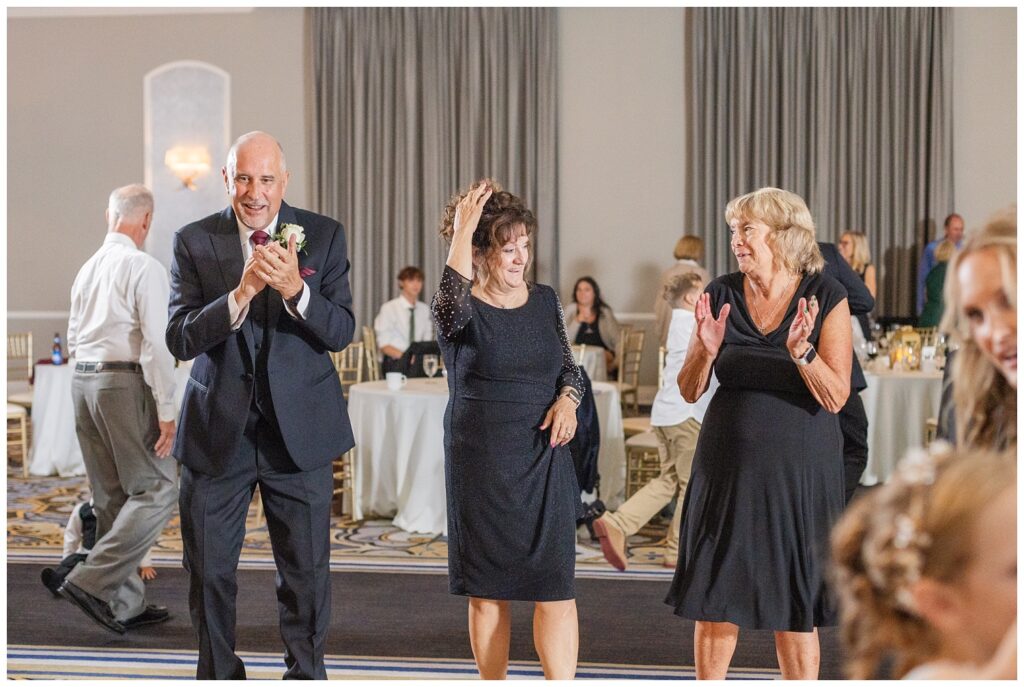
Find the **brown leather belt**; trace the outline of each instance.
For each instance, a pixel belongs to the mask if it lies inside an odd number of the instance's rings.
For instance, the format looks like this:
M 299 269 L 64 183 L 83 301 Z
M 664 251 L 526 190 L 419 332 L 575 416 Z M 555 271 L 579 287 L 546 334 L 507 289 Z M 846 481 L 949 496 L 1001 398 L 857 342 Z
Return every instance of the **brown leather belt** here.
M 121 362 L 116 361 L 112 362 L 77 362 L 75 366 L 75 371 L 79 372 L 94 373 L 116 371 L 141 372 L 142 368 L 140 364 L 135 362 Z

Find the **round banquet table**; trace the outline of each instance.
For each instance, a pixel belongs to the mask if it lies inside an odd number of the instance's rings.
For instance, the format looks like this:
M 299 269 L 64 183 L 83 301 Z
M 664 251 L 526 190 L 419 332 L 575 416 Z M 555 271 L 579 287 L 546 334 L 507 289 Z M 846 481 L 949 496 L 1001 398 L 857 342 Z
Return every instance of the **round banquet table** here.
M 61 365 L 35 365 L 31 420 L 33 425 L 32 444 L 30 455 L 30 475 L 37 476 L 57 475 L 62 476 L 85 475 L 86 471 L 75 428 L 75 418 L 71 387 L 74 370 L 74 360 Z M 181 363 L 174 372 L 176 386 L 175 393 L 176 405 L 180 406 L 191 367 L 191 363 Z
M 926 419 L 938 416 L 942 381 L 942 372 L 865 370 L 867 387 L 861 394 L 868 420 L 868 461 L 860 483 L 867 486 L 885 482 L 908 448 L 923 446 Z
M 409 532 L 447 535 L 443 438 L 443 419 L 448 400 L 447 380 L 440 377 L 434 379 L 413 378 L 399 391 L 390 391 L 385 381 L 360 383 L 350 387 L 348 405 L 356 445 L 354 454 L 353 515 L 358 520 L 372 514 L 393 515 L 393 525 Z M 593 382 L 602 440 L 597 466 L 602 477 L 601 497 L 621 495 L 625 480 L 625 453 L 621 413 L 617 390 L 609 383 Z

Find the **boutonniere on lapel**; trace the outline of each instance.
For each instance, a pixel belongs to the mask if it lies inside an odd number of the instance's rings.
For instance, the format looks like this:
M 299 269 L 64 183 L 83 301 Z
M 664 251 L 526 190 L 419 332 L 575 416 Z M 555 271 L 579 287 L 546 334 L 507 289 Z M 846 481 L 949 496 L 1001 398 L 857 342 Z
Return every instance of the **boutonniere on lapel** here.
M 301 225 L 290 223 L 282 223 L 279 227 L 278 233 L 272 238 L 286 249 L 288 249 L 291 236 L 295 235 L 296 251 L 304 253 L 307 241 L 304 233 L 304 229 Z M 316 273 L 316 270 L 306 267 L 300 267 L 300 277 L 305 278 Z

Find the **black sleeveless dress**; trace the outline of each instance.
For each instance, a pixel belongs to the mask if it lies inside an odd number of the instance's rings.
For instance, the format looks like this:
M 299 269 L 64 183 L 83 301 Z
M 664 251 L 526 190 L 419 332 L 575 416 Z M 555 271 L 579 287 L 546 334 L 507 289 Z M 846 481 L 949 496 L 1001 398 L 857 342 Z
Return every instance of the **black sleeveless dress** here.
M 563 315 L 556 293 L 548 286 L 532 285 L 526 304 L 512 310 L 493 307 L 470 295 L 471 282 L 447 266 L 431 306 L 448 375 L 449 399 L 444 421 L 445 467 L 448 522 L 449 587 L 452 594 L 503 600 L 555 601 L 574 598 L 576 521 L 583 513 L 573 460 L 567 445 L 551 449 L 550 430 L 538 429 L 561 388 L 567 385 L 583 391 L 582 381 L 566 336 Z
M 829 532 L 841 514 L 844 500 L 843 441 L 837 416 L 826 411 L 811 394 L 784 346 L 800 298 L 816 295 L 821 308 L 810 341 L 817 346 L 822 322 L 835 306 L 847 297 L 845 289 L 835 280 L 822 274 L 803 277 L 778 329 L 763 336 L 756 328 L 745 303 L 742 272 L 717 277 L 707 288 L 715 316 L 726 302 L 731 304 L 724 341 L 713 366 L 720 385 L 705 414 L 684 499 L 677 569 L 666 602 L 675 607 L 676 615 L 695 620 L 733 623 L 744 628 L 805 632 L 836 623 L 836 608 L 826 588 Z

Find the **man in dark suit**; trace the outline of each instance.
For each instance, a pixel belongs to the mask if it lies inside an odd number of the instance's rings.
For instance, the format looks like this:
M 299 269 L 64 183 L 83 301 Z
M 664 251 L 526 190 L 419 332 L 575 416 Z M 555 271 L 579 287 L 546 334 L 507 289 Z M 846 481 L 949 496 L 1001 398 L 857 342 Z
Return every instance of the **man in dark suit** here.
M 179 360 L 195 359 L 184 397 L 173 454 L 182 464 L 180 506 L 185 568 L 190 572 L 190 609 L 199 644 L 197 679 L 244 679 L 244 665 L 235 653 L 236 568 L 245 532 L 245 518 L 257 483 L 260 490 L 277 568 L 280 631 L 285 644 L 286 678 L 325 678 L 324 649 L 330 613 L 329 548 L 330 506 L 333 492 L 332 461 L 354 445 L 340 383 L 327 351 L 340 351 L 352 341 L 354 326 L 346 244 L 342 226 L 329 218 L 288 206 L 283 200 L 289 177 L 281 145 L 267 133 L 253 132 L 240 137 L 229 151 L 223 176 L 232 203 L 227 209 L 181 228 L 175 235 L 167 345 Z M 278 241 L 281 236 L 290 237 L 286 249 Z
M 844 462 L 845 504 L 849 503 L 856 489 L 867 462 L 868 454 L 867 432 L 868 422 L 863 404 L 859 394 L 868 385 L 856 355 L 853 355 L 851 374 L 851 392 L 846 403 L 838 415 L 844 442 Z M 824 273 L 839 281 L 847 290 L 850 315 L 866 314 L 874 308 L 875 301 L 863 281 L 842 257 L 833 243 L 817 242 L 825 261 Z M 870 336 L 870 332 L 864 332 L 865 336 Z

